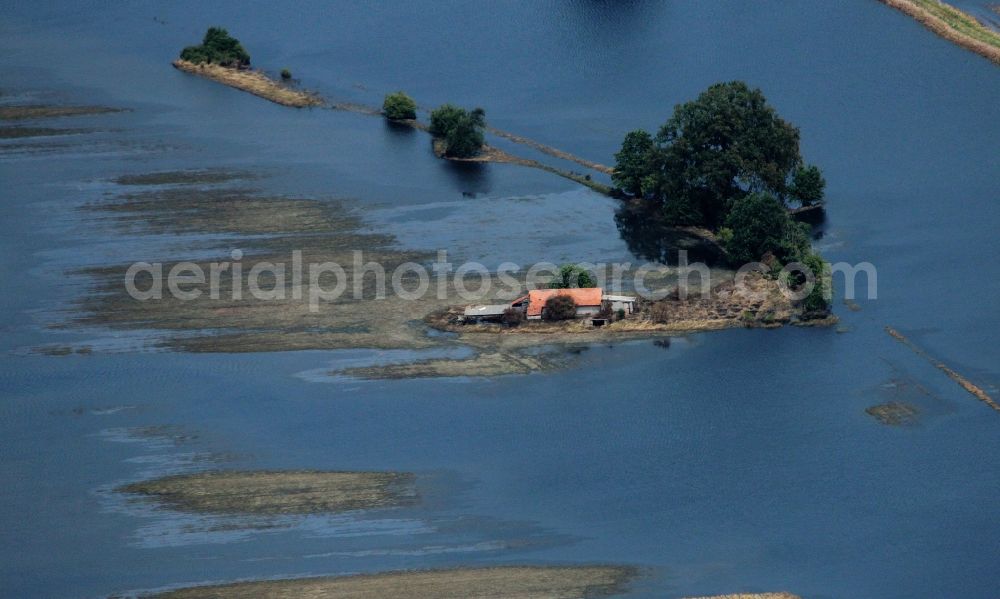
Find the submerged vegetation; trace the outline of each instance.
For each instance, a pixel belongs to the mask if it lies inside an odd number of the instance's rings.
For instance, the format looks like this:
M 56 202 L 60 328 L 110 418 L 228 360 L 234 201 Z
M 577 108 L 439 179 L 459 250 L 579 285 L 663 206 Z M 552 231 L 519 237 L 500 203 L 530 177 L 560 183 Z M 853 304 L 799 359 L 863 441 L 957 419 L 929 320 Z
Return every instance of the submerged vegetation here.
M 250 64 L 250 56 L 237 39 L 229 35 L 226 29 L 219 27 L 210 27 L 206 32 L 201 45 L 185 47 L 180 54 L 180 59 L 195 64 L 209 63 L 232 68 L 248 68 Z
M 383 103 L 383 112 L 386 117 L 391 120 L 409 120 L 416 119 L 416 102 L 409 95 L 402 91 L 398 91 L 386 95 Z
M 170 476 L 153 480 L 133 483 L 119 488 L 120 492 L 154 498 L 168 507 L 182 511 L 224 514 L 302 514 L 341 512 L 350 510 L 392 507 L 413 503 L 415 492 L 412 487 L 414 478 L 412 474 L 389 472 L 348 472 L 290 471 L 212 471 Z

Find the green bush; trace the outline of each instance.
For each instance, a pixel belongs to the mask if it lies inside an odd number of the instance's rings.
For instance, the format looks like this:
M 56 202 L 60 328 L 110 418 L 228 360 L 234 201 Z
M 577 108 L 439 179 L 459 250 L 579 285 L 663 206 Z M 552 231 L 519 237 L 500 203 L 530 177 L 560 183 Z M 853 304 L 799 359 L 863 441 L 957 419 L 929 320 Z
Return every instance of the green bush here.
M 228 67 L 241 68 L 250 67 L 250 56 L 238 40 L 230 36 L 225 28 L 217 27 L 209 27 L 203 39 L 203 43 L 198 46 L 190 46 L 183 49 L 180 55 L 181 59 L 198 64 L 205 63 L 211 63 Z
M 416 118 L 416 104 L 414 100 L 403 91 L 386 94 L 383 104 L 383 112 L 386 117 L 391 120 L 408 120 Z
M 521 309 L 510 307 L 505 310 L 501 318 L 502 323 L 512 328 L 519 326 L 525 319 L 524 313 Z
M 450 104 L 445 104 L 431 112 L 430 118 L 431 122 L 429 130 L 435 137 L 444 140 L 444 155 L 451 157 L 467 158 L 477 155 L 485 142 L 483 131 L 485 124 L 485 112 L 480 107 L 469 111 Z
M 811 270 L 814 276 L 814 286 L 808 295 L 803 301 L 803 307 L 806 313 L 818 314 L 828 314 L 830 310 L 829 289 L 830 284 L 828 266 L 821 256 L 815 253 L 810 253 L 802 259 L 802 263 Z
M 292 75 L 291 71 L 287 68 L 283 68 L 280 73 L 281 78 L 286 81 L 291 79 Z
M 576 315 L 577 304 L 572 297 L 565 295 L 555 295 L 547 300 L 543 309 L 542 315 L 545 320 L 552 321 L 557 321 L 573 319 Z

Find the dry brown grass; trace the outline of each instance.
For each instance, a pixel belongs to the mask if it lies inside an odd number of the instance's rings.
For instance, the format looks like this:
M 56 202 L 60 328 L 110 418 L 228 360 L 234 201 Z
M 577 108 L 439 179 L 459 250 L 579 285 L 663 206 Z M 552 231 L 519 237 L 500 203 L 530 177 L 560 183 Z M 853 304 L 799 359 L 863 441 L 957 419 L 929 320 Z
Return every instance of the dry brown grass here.
M 263 514 L 292 514 L 323 513 L 396 506 L 412 502 L 415 496 L 412 486 L 414 476 L 406 473 L 384 472 L 274 471 L 212 471 L 192 474 L 175 475 L 153 480 L 134 483 L 118 488 L 120 492 L 149 496 L 176 510 L 204 513 Z
M 323 105 L 323 100 L 315 94 L 290 88 L 259 71 L 233 69 L 213 64 L 197 64 L 182 60 L 176 60 L 172 63 L 175 68 L 183 71 L 210 79 L 258 96 L 279 104 L 292 107 L 306 107 Z
M 500 567 L 394 572 L 346 576 L 247 582 L 182 589 L 155 595 L 158 599 L 232 599 L 250 597 L 265 599 L 556 599 L 574 599 L 609 596 L 621 593 L 634 574 L 631 568 L 612 566 L 564 566 L 560 567 L 504 566 Z
M 948 40 L 989 59 L 995 63 L 1000 64 L 1000 34 L 985 26 L 973 17 L 950 5 L 936 0 L 880 0 L 889 6 L 901 11 L 915 19 L 931 31 Z

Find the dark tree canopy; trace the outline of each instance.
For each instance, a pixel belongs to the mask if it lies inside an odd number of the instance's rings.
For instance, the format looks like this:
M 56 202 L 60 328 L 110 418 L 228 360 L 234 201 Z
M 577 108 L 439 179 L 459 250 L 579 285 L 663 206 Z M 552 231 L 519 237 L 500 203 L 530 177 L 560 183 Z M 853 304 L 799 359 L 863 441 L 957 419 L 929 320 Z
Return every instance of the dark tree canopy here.
M 205 63 L 211 63 L 229 67 L 244 68 L 250 66 L 250 56 L 238 40 L 230 36 L 225 28 L 218 27 L 210 27 L 205 34 L 202 45 L 196 46 L 190 46 L 183 49 L 180 55 L 181 59 L 198 64 Z
M 612 180 L 620 190 L 639 199 L 653 219 L 667 225 L 696 225 L 717 231 L 726 226 L 722 240 L 733 263 L 759 259 L 768 252 L 782 260 L 801 255 L 804 248 L 808 248 L 808 236 L 787 216 L 788 200 L 794 200 L 806 206 L 822 202 L 825 183 L 820 168 L 804 164 L 799 149 L 799 129 L 778 116 L 759 89 L 752 89 L 746 83 L 736 81 L 712 85 L 694 100 L 676 106 L 671 117 L 654 136 L 641 130 L 628 132 L 616 157 L 616 165 Z
M 652 153 L 654 146 L 653 138 L 648 132 L 641 130 L 635 130 L 627 133 L 620 151 L 615 154 L 616 167 L 612 175 L 612 182 L 622 190 L 634 196 L 643 196 L 642 186 L 643 180 L 650 174 Z
M 544 319 L 552 321 L 567 320 L 575 318 L 577 306 L 573 298 L 567 295 L 557 295 L 550 297 L 546 302 L 542 314 Z
M 479 107 L 469 111 L 450 104 L 445 104 L 431 112 L 430 118 L 431 122 L 429 130 L 436 137 L 443 140 L 445 145 L 445 156 L 464 158 L 475 156 L 481 149 L 484 143 L 485 111 Z
M 790 180 L 802 161 L 799 151 L 799 130 L 780 118 L 759 89 L 752 89 L 744 83 L 737 81 L 712 85 L 695 100 L 676 106 L 673 114 L 653 138 L 636 131 L 628 133 L 617 156 L 615 183 L 625 191 L 661 206 L 667 219 L 674 224 L 698 225 L 716 228 L 722 224 L 735 203 L 751 192 L 765 191 L 782 200 L 788 195 Z M 813 185 L 810 197 L 818 202 Z
M 397 92 L 388 94 L 385 97 L 383 105 L 383 111 L 386 117 L 391 120 L 403 120 L 416 118 L 416 102 L 402 90 Z
M 570 264 L 561 266 L 558 274 L 549 282 L 548 287 L 554 289 L 581 288 L 592 288 L 597 286 L 594 278 L 590 272 L 581 266 Z
M 809 240 L 803 225 L 792 220 L 785 206 L 771 195 L 764 192 L 755 192 L 738 201 L 728 216 L 721 236 L 727 252 L 732 262 L 738 264 L 761 260 L 766 254 L 770 253 L 783 262 L 798 260 L 809 252 Z

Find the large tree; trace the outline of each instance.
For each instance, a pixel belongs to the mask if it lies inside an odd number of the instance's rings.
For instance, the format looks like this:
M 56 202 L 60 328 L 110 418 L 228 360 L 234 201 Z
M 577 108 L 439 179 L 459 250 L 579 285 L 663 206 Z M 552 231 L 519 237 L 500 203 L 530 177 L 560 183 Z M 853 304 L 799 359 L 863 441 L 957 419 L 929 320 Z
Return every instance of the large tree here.
M 759 89 L 751 89 L 746 83 L 735 81 L 712 85 L 694 100 L 675 107 L 673 115 L 659 130 L 650 144 L 639 132 L 629 132 L 617 157 L 615 182 L 624 190 L 661 206 L 666 219 L 673 224 L 698 225 L 718 228 L 735 204 L 751 192 L 767 192 L 782 200 L 788 195 L 790 181 L 802 161 L 799 151 L 799 130 L 780 118 Z M 811 201 L 817 201 L 814 185 L 809 191 Z

